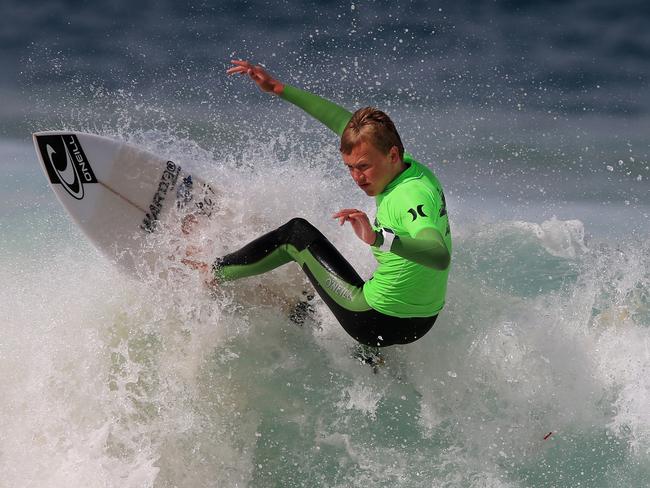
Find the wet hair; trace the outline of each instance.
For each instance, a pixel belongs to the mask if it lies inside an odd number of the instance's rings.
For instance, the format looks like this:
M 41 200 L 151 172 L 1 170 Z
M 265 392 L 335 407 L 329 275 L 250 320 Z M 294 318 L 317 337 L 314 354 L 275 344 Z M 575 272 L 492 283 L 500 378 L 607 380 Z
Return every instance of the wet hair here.
M 400 159 L 403 159 L 404 148 L 400 137 L 393 122 L 387 114 L 373 107 L 365 107 L 356 111 L 346 126 L 341 136 L 340 151 L 345 154 L 350 154 L 355 146 L 362 142 L 366 142 L 372 145 L 386 155 L 394 145 L 398 148 Z

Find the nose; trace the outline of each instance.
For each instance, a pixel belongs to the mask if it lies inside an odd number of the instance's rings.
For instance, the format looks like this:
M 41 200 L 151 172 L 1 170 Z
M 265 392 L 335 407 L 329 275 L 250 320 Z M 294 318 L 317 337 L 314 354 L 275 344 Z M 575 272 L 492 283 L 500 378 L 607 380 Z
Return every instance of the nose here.
M 358 184 L 362 184 L 365 183 L 365 176 L 362 172 L 355 168 L 353 168 L 351 172 L 353 180 Z

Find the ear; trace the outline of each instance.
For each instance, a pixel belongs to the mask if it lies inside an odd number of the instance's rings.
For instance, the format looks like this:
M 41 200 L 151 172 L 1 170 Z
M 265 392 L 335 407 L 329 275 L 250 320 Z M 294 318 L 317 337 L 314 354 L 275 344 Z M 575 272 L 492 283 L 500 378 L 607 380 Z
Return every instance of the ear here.
M 396 146 L 392 146 L 389 151 L 389 155 L 392 163 L 398 163 L 400 162 L 399 151 L 398 147 Z

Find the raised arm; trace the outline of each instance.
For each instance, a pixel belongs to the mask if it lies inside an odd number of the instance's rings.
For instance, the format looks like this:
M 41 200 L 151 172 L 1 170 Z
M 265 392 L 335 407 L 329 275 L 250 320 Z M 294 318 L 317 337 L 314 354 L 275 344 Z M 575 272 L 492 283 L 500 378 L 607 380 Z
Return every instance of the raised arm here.
M 227 74 L 247 74 L 258 86 L 262 91 L 275 94 L 297 106 L 318 120 L 340 136 L 351 117 L 352 113 L 341 107 L 323 98 L 279 81 L 274 78 L 260 66 L 255 66 L 246 61 L 238 60 L 230 61 L 234 66 L 227 70 Z

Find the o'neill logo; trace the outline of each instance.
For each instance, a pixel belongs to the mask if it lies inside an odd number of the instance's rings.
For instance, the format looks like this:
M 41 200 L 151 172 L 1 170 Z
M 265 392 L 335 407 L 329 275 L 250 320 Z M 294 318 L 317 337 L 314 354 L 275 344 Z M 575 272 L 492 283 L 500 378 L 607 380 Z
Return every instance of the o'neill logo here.
M 327 278 L 326 286 L 334 293 L 350 301 L 354 299 L 351 291 L 343 282 L 331 275 L 330 274 Z
M 73 133 L 63 135 L 48 135 L 36 136 L 40 153 L 51 184 L 60 184 L 70 196 L 78 200 L 84 199 L 84 184 L 97 183 L 96 178 L 77 138 Z

